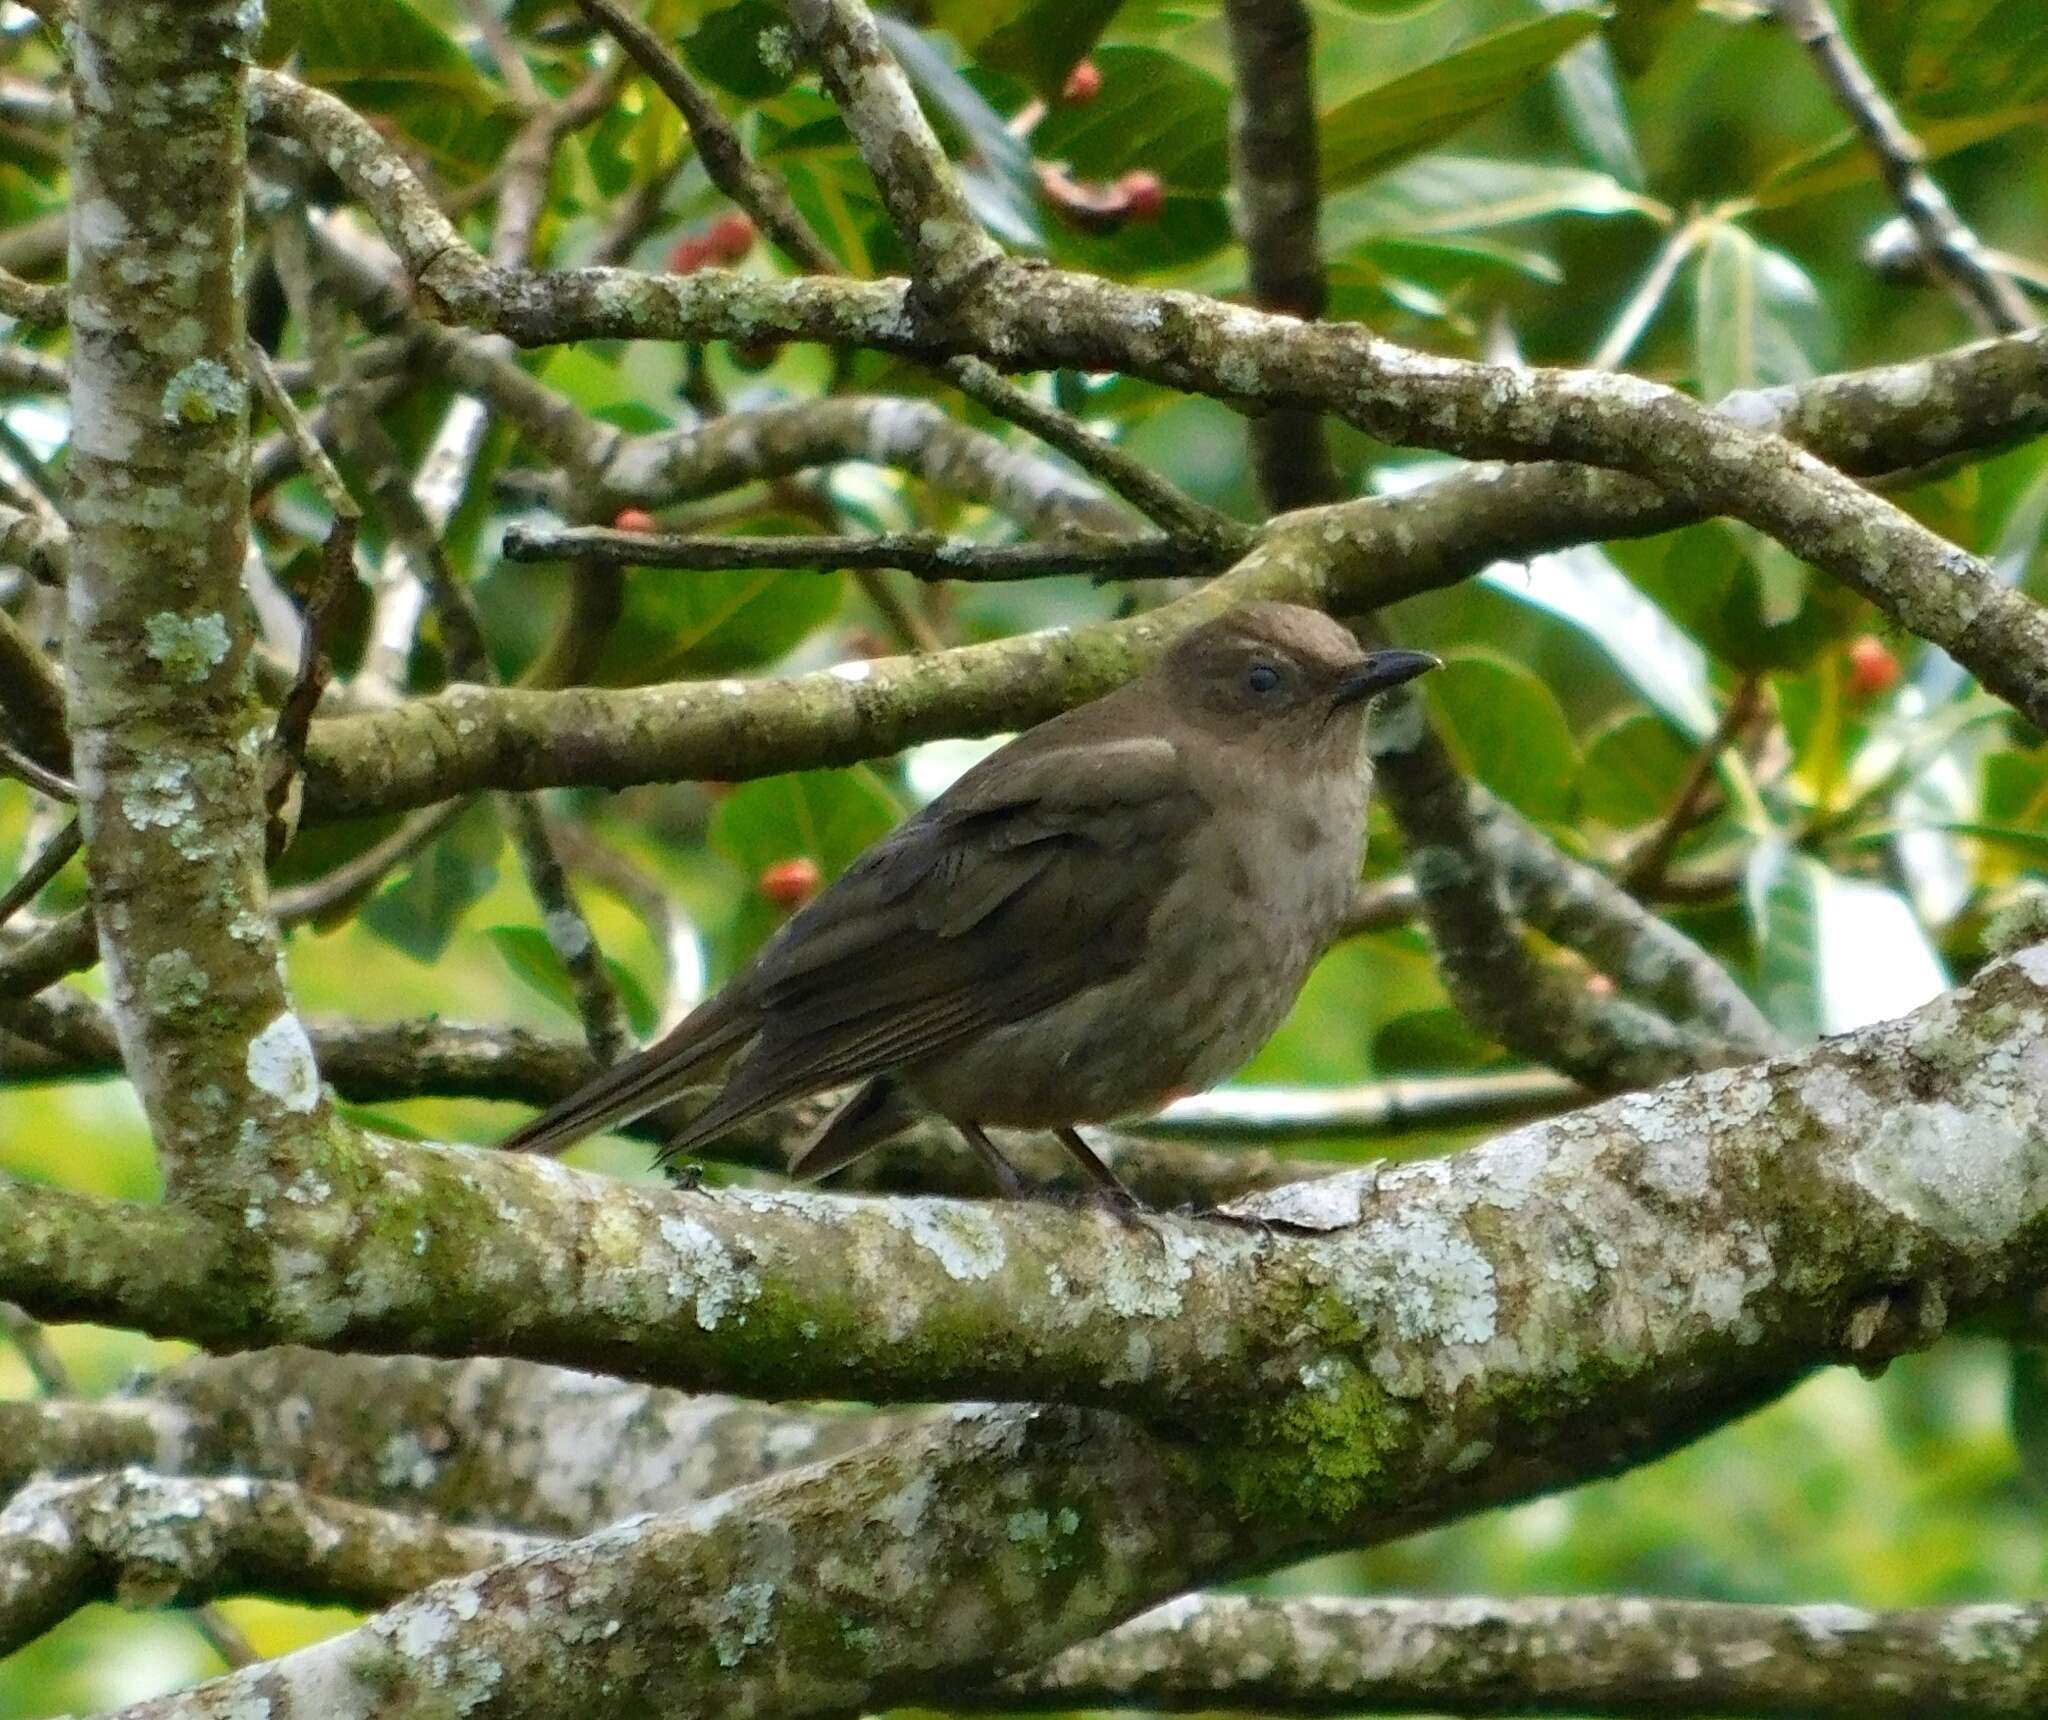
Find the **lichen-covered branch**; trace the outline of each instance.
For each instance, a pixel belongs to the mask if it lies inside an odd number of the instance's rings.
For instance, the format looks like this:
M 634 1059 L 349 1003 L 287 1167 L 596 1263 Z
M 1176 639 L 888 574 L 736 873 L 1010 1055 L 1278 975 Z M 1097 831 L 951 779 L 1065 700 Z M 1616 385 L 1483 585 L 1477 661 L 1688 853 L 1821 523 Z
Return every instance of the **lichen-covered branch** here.
M 1054 1709 L 1243 1710 L 1271 1716 L 1420 1713 L 1434 1715 L 1690 1716 L 1697 1720 L 1915 1720 L 1932 1713 L 1972 1720 L 2035 1714 L 2048 1699 L 2047 1618 L 2039 1606 L 1986 1605 L 1875 1612 L 1842 1605 L 1774 1606 L 1609 1597 L 1504 1601 L 1469 1599 L 1272 1599 L 1204 1594 L 1173 1601 L 1030 1672 L 952 1699 L 955 1706 L 982 1712 Z
M 197 1601 L 228 1593 L 254 1592 L 362 1607 L 386 1604 L 442 1577 L 516 1555 L 534 1542 L 505 1532 L 452 1528 L 416 1515 L 392 1513 L 314 1494 L 288 1481 L 170 1478 L 131 1468 L 91 1478 L 31 1481 L 0 1513 L 0 1653 L 12 1652 L 91 1600 L 118 1599 L 137 1607 Z
M 1598 1091 L 1618 1091 L 1652 1084 L 1692 1070 L 1738 1062 L 1758 1048 L 1662 1016 L 1623 997 L 1595 996 L 1568 972 L 1537 957 L 1508 908 L 1502 855 L 1487 841 L 1479 815 L 1492 804 L 1476 797 L 1429 726 L 1419 699 L 1391 696 L 1369 740 L 1382 789 L 1404 834 L 1410 871 L 1439 959 L 1439 973 L 1462 1014 L 1507 1048 L 1552 1066 Z M 1670 933 L 1663 940 L 1630 939 L 1614 952 L 1624 966 L 1634 957 L 1644 973 L 1689 972 L 1705 958 L 1676 962 L 1665 945 L 1684 941 Z
M 42 1317 L 89 1317 L 222 1344 L 316 1340 L 328 1347 L 554 1358 L 693 1389 L 924 1401 L 997 1389 L 1038 1399 L 1108 1403 L 1168 1425 L 1335 1434 L 1321 1411 L 1342 1409 L 1347 1434 L 1447 1455 L 1462 1441 L 1512 1438 L 1527 1463 L 1594 1398 L 1614 1412 L 1682 1362 L 1741 1392 L 1822 1358 L 1939 1330 L 1943 1316 L 2011 1293 L 2045 1268 L 2048 1063 L 2028 1052 L 2048 1018 L 2048 953 L 2029 951 L 1915 1014 L 1772 1064 L 1719 1072 L 1524 1128 L 1457 1159 L 1346 1173 L 1252 1198 L 1244 1209 L 1311 1230 L 1310 1236 L 1161 1217 L 1134 1226 L 1039 1203 L 862 1202 L 821 1196 L 630 1187 L 524 1157 L 374 1140 L 340 1146 L 210 1232 L 199 1218 L 0 1182 L 0 1294 Z M 1298 1487 L 1355 1500 L 1401 1482 L 1375 1459 L 1298 1477 Z M 1314 1462 L 1361 1462 L 1360 1452 L 1315 1449 Z M 224 1250 L 237 1262 L 230 1279 L 207 1282 Z
M 822 1460 L 900 1430 L 922 1415 L 807 1413 L 719 1397 L 701 1397 L 518 1361 L 334 1356 L 316 1350 L 287 1348 L 189 1360 L 115 1398 L 0 1404 L 0 1498 L 39 1474 L 77 1477 L 136 1465 L 163 1476 L 316 1480 L 321 1492 L 360 1504 L 426 1513 L 445 1522 L 542 1534 L 586 1534 L 638 1513 L 676 1509 L 802 1463 Z
M 991 1389 L 1125 1412 L 1020 1411 L 974 1416 L 552 1553 L 420 1598 L 356 1633 L 164 1712 L 199 1712 L 225 1692 L 352 1689 L 338 1668 L 424 1678 L 404 1646 L 430 1632 L 442 1664 L 497 1669 L 477 1697 L 562 1713 L 629 1662 L 620 1695 L 706 1713 L 708 1667 L 725 1659 L 718 1712 L 842 1710 L 1017 1669 L 1194 1583 L 1322 1546 L 1384 1536 L 1646 1457 L 1750 1407 L 1830 1357 L 1871 1363 L 2032 1288 L 2048 1266 L 2048 949 L 2034 949 L 1917 1013 L 1772 1064 L 1715 1073 L 1522 1129 L 1460 1158 L 1337 1176 L 1246 1202 L 1276 1230 L 1154 1219 L 1132 1226 L 1067 1209 L 657 1191 L 586 1178 L 553 1164 L 430 1147 L 351 1142 L 209 1240 L 194 1216 L 0 1183 L 0 1293 L 40 1314 L 97 1318 L 234 1345 L 311 1335 L 327 1346 L 573 1356 L 622 1374 L 778 1396 L 957 1397 Z M 660 1629 L 667 1655 L 616 1659 L 584 1625 L 616 1618 L 623 1651 Z M 1048 1585 L 1070 1539 L 1087 1583 Z
M 224 1146 L 306 1131 L 323 1109 L 310 1051 L 278 977 L 276 937 L 264 911 L 264 795 L 269 727 L 249 684 L 249 629 L 239 587 L 246 525 L 247 390 L 239 283 L 247 10 L 226 0 L 204 5 L 87 0 L 73 17 L 75 127 L 70 476 L 73 484 L 68 714 L 99 934 L 125 1057 L 174 1187 L 224 1159 Z
M 884 43 L 863 0 L 792 0 L 791 18 L 848 125 L 880 193 L 883 205 L 911 260 L 916 291 L 941 309 L 970 289 L 1001 259 L 1002 253 L 974 216 L 905 76 Z

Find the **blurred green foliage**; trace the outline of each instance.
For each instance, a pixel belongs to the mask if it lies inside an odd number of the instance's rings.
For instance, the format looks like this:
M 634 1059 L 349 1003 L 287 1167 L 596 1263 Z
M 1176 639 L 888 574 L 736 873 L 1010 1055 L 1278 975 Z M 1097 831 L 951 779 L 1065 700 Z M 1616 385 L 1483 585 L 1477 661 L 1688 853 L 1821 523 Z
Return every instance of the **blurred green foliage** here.
M 1625 0 L 1604 10 L 1526 0 L 1312 0 L 1333 310 L 1432 351 L 1627 367 L 1714 396 L 1955 346 L 1973 331 L 1941 291 L 1881 277 L 1859 253 L 1891 208 L 1798 48 L 1745 0 Z M 1703 885 L 1667 910 L 1740 973 L 1785 1030 L 1811 1035 L 1904 1008 L 1982 962 L 1985 917 L 2048 858 L 2048 745 L 1937 657 L 1755 534 L 1709 523 L 1656 540 L 1570 550 L 1404 606 L 1395 625 L 1456 665 L 1430 684 L 1434 715 L 1471 772 L 1573 850 L 1619 863 L 1662 819 L 1721 708 L 1750 675 L 1770 721 L 1746 753 L 1724 755 L 1674 867 Z M 1273 1579 L 1283 1587 L 1442 1592 L 1604 1591 L 1881 1605 L 2041 1594 L 2040 1516 L 2008 1424 L 2008 1355 L 1981 1339 L 1902 1362 L 1876 1384 L 1831 1371 L 1739 1426 L 1631 1476 Z M 936 0 L 890 34 L 964 168 L 979 211 L 1006 242 L 1076 268 L 1233 294 L 1244 285 L 1226 208 L 1228 53 L 1213 0 Z M 292 937 L 291 980 L 309 1011 L 511 1022 L 573 1032 L 566 989 L 488 808 L 454 824 L 351 921 Z M 777 923 L 763 873 L 792 858 L 835 873 L 957 755 L 923 756 L 739 788 L 686 784 L 569 797 L 578 816 L 673 899 L 714 984 Z M 1847 20 L 1986 243 L 2024 255 L 2048 229 L 2048 8 L 1971 0 L 1857 0 Z M 512 136 L 516 104 L 457 0 L 273 0 L 264 53 L 370 113 L 446 189 L 481 182 Z M 890 615 L 854 584 L 797 572 L 682 577 L 637 572 L 597 677 L 612 684 L 822 665 L 888 638 Z M 658 0 L 640 9 L 715 85 L 849 271 L 889 270 L 901 256 L 842 124 L 785 59 L 774 6 Z M 1448 1012 L 1419 932 L 1401 929 L 1340 947 L 1246 1080 L 1314 1083 L 1440 1072 L 1498 1060 Z M 636 432 L 686 420 L 679 389 L 745 406 L 845 389 L 938 395 L 930 378 L 876 355 L 590 346 L 529 360 L 584 409 Z M 94 1609 L 0 1667 L 0 1716 L 94 1709 L 192 1678 L 211 1661 L 178 1620 Z M 102 1193 L 150 1199 L 155 1178 L 133 1098 L 115 1082 L 3 1092 L 0 1167 Z M 1225 409 L 1120 378 L 1061 377 L 1058 396 L 1215 506 L 1256 517 L 1240 422 Z M 556 260 L 574 261 L 615 207 L 685 147 L 674 114 L 638 80 L 559 162 L 541 235 Z M 2042 595 L 2048 448 L 2035 444 L 1927 480 L 1898 500 Z M 538 652 L 561 601 L 558 571 L 496 564 L 492 480 L 524 457 L 495 436 L 450 538 L 508 675 Z M 890 588 L 956 642 L 1107 616 L 1118 594 L 1059 581 L 931 595 Z M 834 478 L 830 503 L 857 525 L 1003 532 L 1001 521 L 864 468 Z M 580 883 L 643 1030 L 670 976 L 647 919 L 601 878 Z M 1033 156 L 1096 182 L 1143 170 L 1163 181 L 1155 221 L 1077 225 L 1040 194 Z M 0 227 L 23 226 L 64 203 L 54 134 L 0 131 Z M 568 89 L 583 50 L 566 5 L 515 0 L 509 17 L 546 89 Z M 55 1334 L 84 1391 L 177 1354 L 132 1336 L 81 1328 Z M 724 206 L 689 162 L 634 261 L 653 268 Z M 263 542 L 289 585 L 304 581 L 319 523 L 310 492 L 287 485 L 269 511 Z M 384 1107 L 387 1125 L 482 1141 L 510 1123 L 508 1106 L 437 1099 Z M 1418 482 L 1436 463 L 1341 430 L 1333 442 L 1358 492 Z M 229 1609 L 266 1652 L 334 1629 L 342 1615 L 239 1600 Z M 309 832 L 283 872 L 317 872 L 385 833 L 390 824 Z M 13 10 L 0 17 L 0 63 L 48 76 L 51 43 Z M 2009 1379 L 2025 1448 L 2042 1450 L 2048 1386 L 2030 1358 Z M 749 533 L 807 528 L 775 494 L 746 492 L 721 522 Z M 416 454 L 450 399 L 428 385 L 390 415 L 394 436 Z M 19 853 L 31 826 L 26 794 L 0 782 L 0 851 Z M 1336 1155 L 1441 1151 L 1457 1140 L 1327 1142 Z M 1087 53 L 1103 76 L 1092 103 L 1062 103 L 1060 85 Z M 639 1149 L 600 1141 L 580 1161 L 641 1175 Z M 1391 831 L 1376 823 L 1369 871 L 1399 866 Z M 80 899 L 75 864 L 41 903 L 50 912 Z M 1034 98 L 1051 103 L 1027 142 L 1008 124 Z M 15 1357 L 0 1353 L 0 1393 L 32 1389 Z

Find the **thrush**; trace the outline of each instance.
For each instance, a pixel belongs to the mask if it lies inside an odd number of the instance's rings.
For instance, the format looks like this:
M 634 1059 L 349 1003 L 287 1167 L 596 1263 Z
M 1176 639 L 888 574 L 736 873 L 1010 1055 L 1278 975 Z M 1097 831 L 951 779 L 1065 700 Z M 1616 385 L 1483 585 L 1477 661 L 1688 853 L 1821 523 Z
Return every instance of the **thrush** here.
M 726 1064 L 723 1089 L 669 1141 L 663 1156 L 685 1152 L 767 1109 L 833 1089 L 854 1089 L 796 1156 L 793 1175 L 821 1177 L 907 1126 L 922 1110 L 948 1119 L 1010 1194 L 1026 1187 L 985 1132 L 991 1126 L 1054 1131 L 1107 1195 L 1130 1198 L 1075 1127 L 1148 1114 L 1233 1072 L 1273 1034 L 1346 914 L 1357 884 L 1369 789 L 1362 735 L 1371 698 L 1436 666 L 1435 658 L 1405 649 L 1363 652 L 1347 629 L 1313 609 L 1264 601 L 1241 606 L 1179 637 L 1150 671 L 1013 739 L 874 846 L 776 933 L 739 973 L 660 1041 L 608 1071 L 504 1140 L 508 1149 L 549 1152 L 660 1107 Z

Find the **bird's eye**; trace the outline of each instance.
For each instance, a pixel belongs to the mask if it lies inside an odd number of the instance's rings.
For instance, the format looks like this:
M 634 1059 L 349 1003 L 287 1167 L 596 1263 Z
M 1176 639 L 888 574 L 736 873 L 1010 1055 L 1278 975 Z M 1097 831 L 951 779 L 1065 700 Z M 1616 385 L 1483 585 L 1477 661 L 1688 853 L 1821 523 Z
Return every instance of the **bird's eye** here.
M 1253 692 L 1260 694 L 1270 693 L 1279 686 L 1281 679 L 1279 671 L 1269 664 L 1259 663 L 1251 668 L 1248 675 L 1248 685 Z

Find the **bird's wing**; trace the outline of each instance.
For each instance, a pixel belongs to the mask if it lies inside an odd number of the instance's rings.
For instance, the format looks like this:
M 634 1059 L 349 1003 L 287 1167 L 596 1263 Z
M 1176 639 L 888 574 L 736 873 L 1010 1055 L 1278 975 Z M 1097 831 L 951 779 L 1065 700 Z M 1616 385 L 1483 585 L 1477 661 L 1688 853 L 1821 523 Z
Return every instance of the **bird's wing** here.
M 1155 738 L 1044 745 L 1037 731 L 985 764 L 871 850 L 779 933 L 734 985 L 742 989 L 761 1032 L 720 1098 L 676 1143 L 683 1148 L 769 1106 L 919 1060 L 981 1030 L 1023 1019 L 1128 970 L 1142 955 L 1150 913 L 1179 846 L 1205 810 L 1170 741 Z

